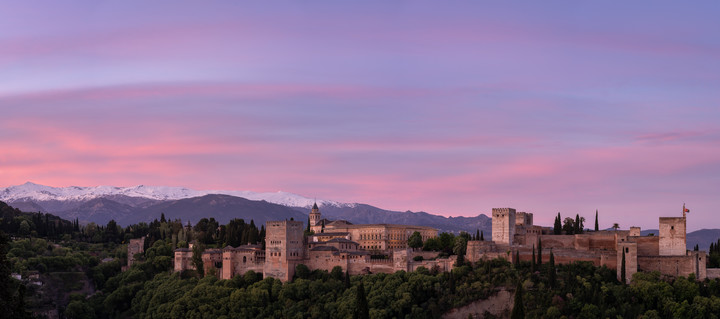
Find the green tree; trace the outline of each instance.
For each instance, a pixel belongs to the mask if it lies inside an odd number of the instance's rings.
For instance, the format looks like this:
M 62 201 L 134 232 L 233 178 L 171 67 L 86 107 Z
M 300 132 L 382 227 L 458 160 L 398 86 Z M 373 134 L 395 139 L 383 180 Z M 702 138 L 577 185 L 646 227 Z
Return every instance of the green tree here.
M 624 285 L 627 281 L 626 280 L 626 257 L 624 249 L 623 250 L 621 264 L 621 281 Z
M 369 319 L 369 308 L 365 293 L 365 289 L 362 280 L 361 280 L 356 290 L 356 308 L 352 318 L 357 319 Z
M 198 242 L 193 247 L 192 251 L 193 253 L 192 258 L 192 262 L 196 269 L 196 270 L 200 277 L 204 277 L 205 273 L 204 272 L 204 264 L 202 258 L 202 254 L 204 251 L 204 245 Z
M 558 212 L 558 214 L 555 220 L 554 227 L 553 231 L 555 235 L 560 235 L 562 232 L 562 224 L 560 214 L 560 212 Z
M 336 266 L 334 267 L 333 267 L 330 273 L 331 278 L 332 278 L 339 281 L 343 280 L 343 271 L 341 266 Z
M 107 242 L 111 242 L 118 243 L 119 241 L 119 233 L 117 224 L 115 220 L 111 220 L 107 223 L 106 228 L 104 233 L 105 241 Z
M 408 239 L 408 246 L 414 249 L 419 248 L 423 246 L 423 242 L 421 234 L 417 231 L 414 231 Z
M 465 255 L 467 247 L 467 240 L 465 237 L 459 236 L 455 238 L 455 241 L 453 247 L 453 253 L 457 255 Z
M 351 286 L 351 282 L 350 278 L 349 271 L 346 271 L 345 274 L 344 283 L 345 289 L 349 289 Z
M 535 245 L 533 244 L 532 252 L 531 265 L 531 271 L 533 274 L 536 270 L 536 258 L 535 249 Z
M 311 226 L 310 217 L 308 217 L 307 222 L 307 226 L 304 233 L 305 233 L 305 236 L 309 236 L 313 234 L 310 227 Z
M 598 211 L 596 208 L 595 223 L 595 231 L 599 231 L 598 215 Z
M 309 279 L 311 274 L 310 270 L 306 265 L 302 264 L 298 264 L 295 269 L 295 276 L 298 278 L 305 279 Z
M 523 300 L 523 294 L 522 281 L 519 280 L 516 288 L 514 304 L 511 316 L 512 319 L 525 319 L 525 312 Z
M 538 238 L 538 251 L 537 262 L 537 266 L 543 265 L 542 264 L 542 242 L 541 238 Z
M 64 313 L 65 317 L 69 319 L 87 319 L 96 318 L 95 313 L 88 303 L 78 300 L 72 300 L 67 306 Z
M 480 241 L 484 241 L 484 235 L 483 231 L 481 231 L 480 236 Z
M 582 232 L 582 227 L 580 218 L 579 214 L 576 214 L 576 217 L 574 225 L 574 233 L 577 234 L 581 234 Z
M 18 229 L 18 233 L 23 236 L 27 236 L 30 234 L 31 228 L 27 220 L 23 220 L 20 224 Z
M 10 264 L 6 256 L 9 249 L 9 241 L 4 232 L 0 231 L 0 314 L 12 314 L 12 307 L 11 302 L 12 298 L 11 285 L 12 280 L 11 275 Z M 12 318 L 12 315 L 8 316 Z
M 548 278 L 549 284 L 551 288 L 555 288 L 557 285 L 557 281 L 556 279 L 557 273 L 555 265 L 554 256 L 552 249 L 551 248 L 550 254 L 548 272 Z
M 566 217 L 563 222 L 562 230 L 564 231 L 566 235 L 571 235 L 575 234 L 575 228 L 576 228 L 574 219 L 570 217 Z

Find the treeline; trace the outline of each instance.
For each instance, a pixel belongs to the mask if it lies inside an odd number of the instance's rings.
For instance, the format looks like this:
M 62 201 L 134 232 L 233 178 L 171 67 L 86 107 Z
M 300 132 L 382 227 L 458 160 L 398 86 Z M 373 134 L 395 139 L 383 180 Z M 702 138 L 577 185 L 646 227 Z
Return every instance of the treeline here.
M 34 213 L 26 213 L 12 207 L 1 201 L 0 202 L 0 230 L 12 235 L 19 236 L 24 236 L 43 237 L 55 239 L 59 239 L 61 235 L 79 231 L 79 226 L 77 221 L 68 221 L 52 214 Z
M 226 225 L 221 225 L 213 218 L 204 218 L 197 222 L 195 226 L 184 225 L 182 220 L 178 219 L 172 220 L 166 219 L 165 214 L 161 214 L 160 220 L 156 219 L 149 223 L 142 222 L 125 227 L 121 227 L 113 219 L 105 225 L 98 225 L 92 222 L 86 225 L 80 225 L 79 220 L 69 221 L 48 213 L 26 213 L 12 207 L 0 200 L 0 229 L 12 237 L 29 238 L 44 238 L 52 240 L 72 240 L 90 243 L 117 244 L 127 243 L 133 238 L 147 237 L 146 244 L 148 249 L 156 240 L 170 239 L 174 247 L 187 247 L 187 243 L 195 241 L 208 247 L 224 247 L 229 245 L 234 247 L 245 244 L 259 244 L 264 243 L 265 233 L 265 225 L 258 228 L 252 220 L 248 224 L 242 219 L 233 219 Z
M 720 239 L 718 239 L 717 242 L 713 243 L 710 244 L 708 259 L 708 263 L 707 267 L 710 268 L 720 268 Z

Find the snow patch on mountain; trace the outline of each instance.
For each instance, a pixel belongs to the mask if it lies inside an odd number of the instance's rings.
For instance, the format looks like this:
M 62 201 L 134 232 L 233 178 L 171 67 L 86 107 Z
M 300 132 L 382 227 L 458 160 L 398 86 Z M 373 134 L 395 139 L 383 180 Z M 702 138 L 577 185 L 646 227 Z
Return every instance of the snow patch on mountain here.
M 308 198 L 295 194 L 281 191 L 275 192 L 262 193 L 247 191 L 210 190 L 195 190 L 183 187 L 155 186 L 140 185 L 129 187 L 104 186 L 86 187 L 73 186 L 65 187 L 52 187 L 28 182 L 21 185 L 0 188 L 0 200 L 7 202 L 29 200 L 46 201 L 51 200 L 64 201 L 87 200 L 109 195 L 121 195 L 159 200 L 175 200 L 202 196 L 210 194 L 219 194 L 235 196 L 253 200 L 263 200 L 268 202 L 291 207 L 311 207 L 316 200 Z M 350 204 L 327 200 L 317 200 L 318 205 L 323 206 L 348 207 L 354 207 L 358 204 Z

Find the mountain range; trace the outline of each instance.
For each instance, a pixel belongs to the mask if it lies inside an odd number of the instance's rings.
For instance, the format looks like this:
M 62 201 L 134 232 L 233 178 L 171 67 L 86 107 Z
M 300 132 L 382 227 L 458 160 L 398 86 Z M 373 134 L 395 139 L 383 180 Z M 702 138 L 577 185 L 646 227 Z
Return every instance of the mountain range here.
M 306 220 L 311 207 L 315 202 L 320 206 L 323 217 L 330 219 L 343 219 L 355 223 L 379 223 L 416 225 L 436 227 L 441 231 L 457 233 L 461 231 L 475 232 L 479 228 L 489 237 L 491 229 L 491 219 L 483 214 L 473 217 L 447 217 L 421 212 L 400 212 L 386 210 L 365 204 L 344 203 L 328 200 L 315 200 L 287 192 L 261 193 L 245 191 L 225 191 L 221 190 L 201 191 L 180 187 L 150 186 L 119 187 L 111 186 L 81 187 L 76 186 L 64 187 L 52 187 L 29 182 L 24 184 L 0 189 L 0 200 L 24 211 L 51 213 L 67 219 L 77 219 L 84 223 L 104 224 L 113 219 L 121 225 L 127 225 L 159 219 L 162 212 L 168 218 L 194 222 L 204 217 L 213 217 L 221 223 L 226 223 L 233 218 L 242 218 L 248 221 L 253 219 L 257 225 L 270 220 L 287 219 Z
M 441 232 L 458 233 L 462 231 L 473 233 L 477 230 L 484 232 L 486 239 L 491 237 L 491 218 L 484 214 L 473 217 L 446 217 L 423 212 L 404 212 L 385 210 L 371 205 L 355 203 L 344 203 L 328 200 L 316 200 L 286 192 L 262 193 L 246 191 L 227 191 L 219 190 L 201 191 L 180 187 L 148 186 L 142 185 L 131 187 L 99 186 L 92 187 L 52 187 L 29 182 L 24 184 L 0 189 L 0 200 L 27 212 L 48 212 L 70 220 L 78 219 L 82 223 L 104 224 L 113 219 L 122 226 L 159 219 L 163 212 L 168 219 L 179 219 L 193 223 L 205 217 L 212 217 L 224 224 L 235 218 L 253 220 L 258 226 L 269 220 L 293 219 L 306 221 L 312 204 L 317 203 L 324 217 L 332 220 L 341 219 L 358 224 L 369 224 L 378 223 L 428 226 L 436 228 Z M 687 234 L 687 245 L 690 250 L 697 244 L 701 250 L 707 250 L 710 243 L 720 238 L 720 229 L 702 229 Z M 650 233 L 657 235 L 658 230 L 643 230 L 643 235 Z

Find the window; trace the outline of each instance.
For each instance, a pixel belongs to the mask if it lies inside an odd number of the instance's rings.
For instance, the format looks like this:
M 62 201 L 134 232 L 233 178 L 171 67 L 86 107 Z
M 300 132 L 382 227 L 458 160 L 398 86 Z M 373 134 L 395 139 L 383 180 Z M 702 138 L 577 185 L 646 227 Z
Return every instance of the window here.
M 625 249 L 626 253 L 629 253 L 629 248 L 626 247 Z
M 671 230 L 674 230 L 674 226 L 671 226 Z

